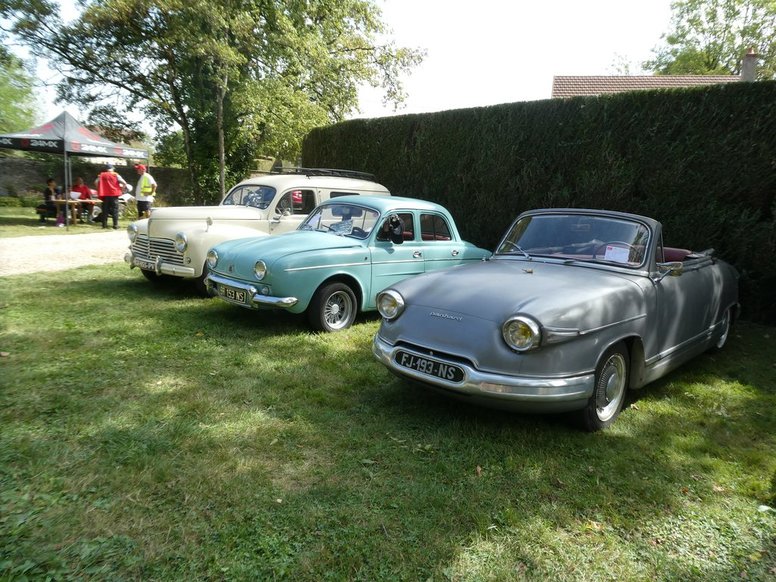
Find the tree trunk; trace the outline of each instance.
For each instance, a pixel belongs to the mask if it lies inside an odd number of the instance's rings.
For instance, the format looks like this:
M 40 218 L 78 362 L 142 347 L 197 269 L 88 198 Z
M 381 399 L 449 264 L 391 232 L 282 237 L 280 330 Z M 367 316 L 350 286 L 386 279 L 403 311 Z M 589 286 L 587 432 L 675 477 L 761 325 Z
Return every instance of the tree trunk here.
M 224 77 L 223 83 L 219 88 L 218 92 L 217 107 L 217 125 L 218 145 L 219 167 L 219 177 L 220 199 L 223 199 L 226 193 L 225 174 L 225 146 L 224 135 L 223 112 L 223 105 L 226 93 L 226 89 L 228 81 L 228 77 Z

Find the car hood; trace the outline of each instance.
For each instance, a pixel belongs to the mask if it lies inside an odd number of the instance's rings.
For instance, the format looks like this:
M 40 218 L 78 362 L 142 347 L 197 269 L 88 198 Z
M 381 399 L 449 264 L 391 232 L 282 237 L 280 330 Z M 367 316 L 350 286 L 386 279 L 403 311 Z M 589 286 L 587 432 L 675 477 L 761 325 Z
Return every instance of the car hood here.
M 439 312 L 441 317 L 466 315 L 493 321 L 500 325 L 508 318 L 516 314 L 526 314 L 538 319 L 542 325 L 561 328 L 590 329 L 644 314 L 641 288 L 635 281 L 638 277 L 591 267 L 513 260 L 492 260 L 429 274 L 405 280 L 394 287 L 405 297 L 407 304 Z
M 256 218 L 261 215 L 262 211 L 253 207 L 230 205 L 224 206 L 202 206 L 180 207 L 163 207 L 155 208 L 152 213 L 151 220 L 193 220 L 200 219 L 205 220 L 208 218 L 215 220 L 234 220 Z
M 254 264 L 259 259 L 263 260 L 268 267 L 272 266 L 278 259 L 296 254 L 362 247 L 365 243 L 348 237 L 319 232 L 303 231 L 294 231 L 269 238 L 265 237 L 255 237 L 232 240 L 221 243 L 215 247 L 219 257 L 218 264 L 214 270 L 218 272 L 227 272 L 239 276 L 252 276 Z

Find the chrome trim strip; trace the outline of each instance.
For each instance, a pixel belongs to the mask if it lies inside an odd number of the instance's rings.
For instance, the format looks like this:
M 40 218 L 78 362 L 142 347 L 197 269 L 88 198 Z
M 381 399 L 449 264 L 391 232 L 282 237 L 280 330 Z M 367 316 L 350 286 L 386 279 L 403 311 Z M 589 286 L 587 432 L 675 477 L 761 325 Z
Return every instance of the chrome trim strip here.
M 651 365 L 656 362 L 674 355 L 675 353 L 695 344 L 708 339 L 712 336 L 719 323 L 716 323 L 705 330 L 693 337 L 688 339 L 681 343 L 667 349 L 646 360 L 646 365 Z
M 580 335 L 586 335 L 598 332 L 605 329 L 619 325 L 646 318 L 648 314 L 643 313 L 638 315 L 625 319 L 607 324 L 596 328 L 592 328 L 588 330 L 582 331 L 581 330 Z
M 376 261 L 372 263 L 373 266 L 380 265 L 392 265 L 406 263 L 414 264 L 421 263 L 425 262 L 423 258 L 417 258 L 415 259 L 410 259 L 390 261 Z
M 368 264 L 368 262 L 359 262 L 355 263 L 346 263 L 338 264 L 301 267 L 283 269 L 284 272 L 290 272 L 311 270 L 329 268 L 338 268 L 345 267 L 360 266 Z
M 545 338 L 541 345 L 546 345 L 560 343 L 571 340 L 578 337 L 587 335 L 601 331 L 608 328 L 627 323 L 641 319 L 646 318 L 646 314 L 640 314 L 629 318 L 611 323 L 595 328 L 583 331 L 575 328 L 564 328 L 542 327 Z
M 594 387 L 594 373 L 589 373 L 580 375 L 554 378 L 517 376 L 481 372 L 468 365 L 457 362 L 452 362 L 435 354 L 431 359 L 457 366 L 464 370 L 464 380 L 460 383 L 454 383 L 399 366 L 393 360 L 395 353 L 400 350 L 424 358 L 430 358 L 426 355 L 405 347 L 395 348 L 376 334 L 373 341 L 373 354 L 375 358 L 395 373 L 461 394 L 529 403 L 560 403 L 587 400 L 592 395 Z

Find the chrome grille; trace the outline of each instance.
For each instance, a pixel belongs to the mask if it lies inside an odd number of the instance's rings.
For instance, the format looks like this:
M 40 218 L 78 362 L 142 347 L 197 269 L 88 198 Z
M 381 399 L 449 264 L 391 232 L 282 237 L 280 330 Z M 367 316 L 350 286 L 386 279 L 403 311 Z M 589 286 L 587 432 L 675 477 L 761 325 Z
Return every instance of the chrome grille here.
M 161 239 L 157 238 L 149 239 L 147 235 L 141 235 L 139 234 L 132 245 L 132 251 L 134 256 L 139 259 L 149 261 L 156 261 L 157 257 L 162 257 L 163 262 L 176 265 L 183 266 L 183 256 L 175 250 L 174 241 L 167 239 Z

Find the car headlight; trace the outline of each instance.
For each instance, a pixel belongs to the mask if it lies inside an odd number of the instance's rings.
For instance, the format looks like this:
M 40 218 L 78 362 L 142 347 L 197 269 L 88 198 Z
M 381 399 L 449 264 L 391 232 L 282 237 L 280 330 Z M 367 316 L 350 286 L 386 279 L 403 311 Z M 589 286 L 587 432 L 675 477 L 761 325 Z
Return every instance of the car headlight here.
M 393 290 L 387 290 L 378 294 L 377 299 L 377 309 L 381 316 L 387 320 L 391 320 L 397 318 L 403 311 L 405 307 L 405 303 L 403 297 L 397 292 Z
M 209 269 L 213 269 L 216 267 L 218 260 L 218 254 L 215 249 L 211 249 L 207 252 L 206 259 Z
M 262 280 L 266 276 L 267 272 L 267 267 L 263 260 L 258 260 L 254 266 L 254 273 L 257 280 Z
M 127 228 L 127 234 L 129 239 L 131 243 L 134 243 L 137 237 L 138 231 L 138 229 L 135 223 L 131 223 Z
M 509 347 L 517 351 L 522 352 L 537 348 L 541 342 L 541 332 L 539 324 L 531 318 L 524 316 L 516 316 L 507 320 L 502 327 L 502 333 L 504 340 Z
M 186 250 L 188 245 L 187 236 L 182 232 L 178 232 L 175 236 L 175 246 L 176 250 L 180 253 L 184 253 Z

